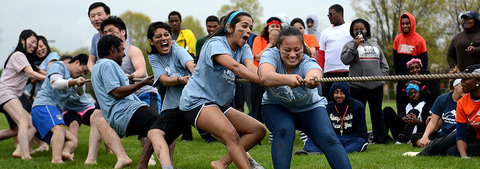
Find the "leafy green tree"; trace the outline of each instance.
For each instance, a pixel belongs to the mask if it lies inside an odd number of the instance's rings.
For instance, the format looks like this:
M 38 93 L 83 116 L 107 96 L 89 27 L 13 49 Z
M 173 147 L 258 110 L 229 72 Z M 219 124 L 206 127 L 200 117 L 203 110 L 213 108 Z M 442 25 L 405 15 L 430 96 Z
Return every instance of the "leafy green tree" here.
M 182 18 L 182 29 L 190 29 L 194 34 L 196 39 L 199 39 L 207 35 L 203 27 L 204 24 L 201 24 L 205 22 L 201 22 L 199 19 L 192 17 L 194 16 L 189 16 Z
M 153 75 L 152 69 L 149 62 L 148 58 L 148 54 L 147 51 L 150 51 L 150 44 L 146 36 L 147 35 L 148 27 L 151 22 L 151 19 L 146 15 L 140 12 L 133 12 L 129 10 L 127 10 L 127 11 L 120 15 L 119 17 L 125 22 L 127 29 L 127 33 L 129 38 L 130 44 L 137 46 L 143 53 L 146 64 L 147 71 L 148 75 Z
M 265 25 L 260 19 L 263 15 L 263 8 L 258 0 L 230 0 L 231 5 L 225 5 L 221 6 L 221 9 L 217 12 L 217 16 L 221 17 L 226 15 L 230 12 L 234 10 L 241 10 L 247 12 L 251 15 L 254 22 L 254 26 L 253 31 L 257 34 L 261 33 L 262 30 Z

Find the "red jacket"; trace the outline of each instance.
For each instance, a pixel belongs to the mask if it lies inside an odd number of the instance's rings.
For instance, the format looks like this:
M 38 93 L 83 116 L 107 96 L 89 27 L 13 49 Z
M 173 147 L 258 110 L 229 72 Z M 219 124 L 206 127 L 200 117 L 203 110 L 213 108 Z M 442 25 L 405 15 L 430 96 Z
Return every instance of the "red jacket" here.
M 416 32 L 416 23 L 415 19 L 413 15 L 409 13 L 405 13 L 400 16 L 399 21 L 400 32 L 395 38 L 393 46 L 394 56 L 394 64 L 395 74 L 399 75 L 403 75 L 407 74 L 407 70 L 406 63 L 413 58 L 418 58 L 422 60 L 423 67 L 427 70 L 428 60 L 427 52 L 427 48 L 425 40 Z M 403 31 L 401 27 L 401 19 L 405 14 L 410 19 L 411 27 L 410 31 L 406 35 Z

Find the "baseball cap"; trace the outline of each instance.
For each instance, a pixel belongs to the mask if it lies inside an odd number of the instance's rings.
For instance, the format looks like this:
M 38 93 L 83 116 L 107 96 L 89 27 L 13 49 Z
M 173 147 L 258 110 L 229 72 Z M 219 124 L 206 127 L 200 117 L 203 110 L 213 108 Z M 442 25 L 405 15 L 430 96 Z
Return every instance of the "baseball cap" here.
M 462 73 L 480 73 L 480 64 L 473 64 L 475 65 L 471 65 L 466 68 Z
M 477 12 L 473 11 L 467 11 L 463 14 L 462 14 L 460 18 L 468 17 L 471 18 L 478 19 L 478 15 Z

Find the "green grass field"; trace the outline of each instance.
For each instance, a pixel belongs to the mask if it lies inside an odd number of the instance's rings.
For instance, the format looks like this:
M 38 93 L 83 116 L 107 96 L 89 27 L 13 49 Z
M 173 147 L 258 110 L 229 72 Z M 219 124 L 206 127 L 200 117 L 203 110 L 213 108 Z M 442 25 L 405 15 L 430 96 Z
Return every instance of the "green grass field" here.
M 475 157 L 469 160 L 464 160 L 457 157 L 402 157 L 401 154 L 408 151 L 420 151 L 420 148 L 414 148 L 410 145 L 396 145 L 392 143 L 386 145 L 369 145 L 367 151 L 362 153 L 354 153 L 348 154 L 353 168 L 366 168 L 370 169 L 375 168 L 479 168 L 479 158 Z M 33 160 L 24 160 L 12 158 L 11 154 L 14 150 L 14 142 L 12 138 L 0 142 L 0 168 L 76 168 L 80 169 L 91 168 L 113 168 L 116 161 L 116 156 L 112 154 L 106 154 L 104 144 L 100 147 L 97 165 L 87 165 L 83 164 L 87 155 L 88 147 L 88 133 L 90 128 L 87 126 L 80 127 L 78 148 L 75 152 L 75 161 L 62 164 L 51 164 L 51 151 L 32 154 Z M 175 148 L 174 163 L 179 168 L 210 168 L 210 161 L 216 160 L 220 158 L 226 153 L 226 149 L 224 145 L 218 142 L 212 143 L 205 143 L 194 129 L 194 140 L 185 142 L 180 140 Z M 291 168 L 305 169 L 318 168 L 330 168 L 324 155 L 310 155 L 308 156 L 293 156 L 292 161 Z M 249 151 L 254 158 L 258 162 L 266 168 L 273 168 L 270 152 L 271 145 L 268 141 L 268 135 L 261 144 Z M 142 147 L 136 137 L 130 137 L 128 138 L 123 138 L 122 142 L 127 153 L 134 162 L 129 168 L 136 168 Z M 3 115 L 0 115 L 0 129 L 7 129 L 8 125 Z M 295 139 L 294 151 L 302 149 L 303 143 L 299 139 Z M 370 117 L 367 108 L 367 126 L 370 131 L 371 127 Z M 392 100 L 391 102 L 385 102 L 383 106 L 393 106 L 395 109 L 395 104 Z M 236 168 L 232 163 L 228 168 Z M 149 168 L 162 168 L 158 165 Z

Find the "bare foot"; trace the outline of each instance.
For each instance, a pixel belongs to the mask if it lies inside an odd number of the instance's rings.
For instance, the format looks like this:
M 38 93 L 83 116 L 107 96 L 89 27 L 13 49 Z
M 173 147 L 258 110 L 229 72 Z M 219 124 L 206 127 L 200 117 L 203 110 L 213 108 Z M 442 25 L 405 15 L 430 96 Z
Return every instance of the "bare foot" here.
M 31 154 L 28 154 L 24 156 L 21 155 L 20 150 L 18 147 L 12 154 L 12 157 L 17 158 L 27 159 L 31 159 L 33 158 L 29 155 Z
M 115 168 L 121 168 L 126 167 L 132 164 L 134 162 L 129 158 L 127 157 L 126 159 L 118 160 L 115 166 Z
M 88 156 L 84 163 L 87 164 L 92 165 L 96 165 L 97 164 L 97 160 L 95 159 L 89 159 Z
M 158 163 L 155 161 L 154 155 L 153 157 L 153 153 L 149 160 L 148 165 L 149 166 L 154 166 Z
M 36 152 L 46 151 L 49 151 L 49 146 L 47 145 L 42 145 L 37 148 L 38 149 L 33 150 L 34 154 Z
M 211 164 L 212 169 L 225 169 L 228 167 L 226 166 L 220 162 L 218 161 L 212 161 Z
M 62 160 L 69 161 L 74 161 L 73 156 L 73 154 L 63 152 L 62 155 Z
M 56 164 L 63 164 L 64 163 L 63 160 L 54 160 L 52 159 L 51 163 Z

